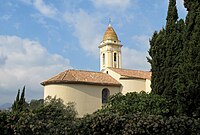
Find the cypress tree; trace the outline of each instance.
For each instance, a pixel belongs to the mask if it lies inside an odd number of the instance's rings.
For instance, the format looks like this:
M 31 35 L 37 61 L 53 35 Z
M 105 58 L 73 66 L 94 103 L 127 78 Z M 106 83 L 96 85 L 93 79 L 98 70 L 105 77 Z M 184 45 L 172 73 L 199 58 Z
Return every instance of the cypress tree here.
M 183 23 L 184 25 L 183 20 L 182 20 L 177 23 L 178 15 L 176 5 L 176 0 L 170 0 L 169 3 L 167 19 L 166 26 L 166 38 L 165 36 L 166 44 L 165 43 L 166 51 L 166 56 L 164 62 L 163 74 L 164 78 L 164 83 L 161 85 L 164 85 L 164 89 L 162 95 L 164 95 L 168 96 L 172 98 L 176 97 L 177 93 L 176 81 L 178 77 L 178 73 L 177 69 L 179 64 L 179 59 L 176 58 L 179 57 L 182 51 L 183 46 L 180 38 L 182 37 L 178 35 L 180 35 L 182 34 L 182 30 L 178 30 Z M 180 26 L 178 26 L 179 24 Z
M 24 110 L 24 108 L 26 108 L 25 94 L 25 87 L 24 85 L 21 95 L 19 102 L 19 108 L 20 110 Z
M 163 28 L 159 33 L 155 32 L 151 40 L 150 41 L 150 47 L 151 45 L 149 52 L 149 56 L 150 54 L 151 58 L 148 58 L 149 63 L 150 61 L 151 66 L 151 70 L 152 74 L 151 83 L 152 93 L 159 94 L 161 94 L 163 89 L 164 89 L 162 84 L 164 79 L 162 75 L 163 65 L 164 62 L 163 61 L 165 57 L 165 40 L 164 42 L 165 36 L 165 31 Z
M 165 95 L 175 97 L 174 95 L 176 95 L 175 82 L 177 77 L 176 73 L 176 69 L 177 61 L 173 61 L 179 56 L 179 54 L 181 50 L 181 46 L 177 39 L 177 23 L 178 15 L 176 5 L 176 0 L 171 0 L 169 1 L 168 14 L 166 20 L 167 20 L 166 25 L 166 29 L 162 29 L 156 36 L 153 36 L 151 41 L 150 42 L 150 46 L 149 55 L 150 55 L 152 59 L 150 63 L 151 63 L 152 67 L 151 72 L 152 70 L 152 77 L 151 81 L 152 93 L 155 93 L 161 95 Z
M 184 0 L 184 4 L 187 9 L 188 13 L 185 22 L 182 20 L 177 21 L 178 17 L 175 0 L 170 0 L 169 3 L 167 19 L 166 28 L 162 30 L 158 33 L 154 33 L 154 34 L 150 42 L 151 48 L 150 46 L 149 54 L 152 59 L 148 59 L 152 66 L 152 82 L 151 86 L 152 88 L 152 92 L 160 95 L 164 95 L 172 98 L 176 100 L 179 104 L 178 111 L 184 112 L 189 116 L 193 116 L 200 117 L 200 0 Z
M 19 102 L 21 105 L 25 102 L 25 87 L 24 85 L 21 95 Z
M 151 87 L 153 88 L 152 91 L 152 92 L 157 93 L 156 83 L 157 81 L 157 75 L 158 77 L 157 73 L 159 72 L 155 72 L 158 70 L 157 59 L 158 57 L 155 55 L 159 53 L 157 51 L 157 47 L 155 43 L 155 42 L 158 36 L 158 34 L 156 30 L 153 35 L 151 40 L 150 41 L 150 46 L 151 46 L 148 52 L 151 57 L 152 58 L 147 57 L 148 62 L 151 64 L 151 70 L 152 74 L 151 81 Z
M 20 97 L 20 89 L 19 89 L 17 94 L 16 99 L 13 104 L 12 107 L 12 111 L 17 112 L 19 112 L 25 110 L 27 108 L 27 104 L 25 100 L 25 87 L 24 85 L 22 92 Z
M 178 17 L 178 15 L 176 5 L 176 0 L 169 0 L 168 12 L 166 20 L 167 20 L 166 26 L 166 30 L 167 34 L 169 34 L 173 32 L 175 24 L 176 24 Z
M 200 116 L 200 28 L 200 1 L 196 0 L 185 0 L 184 2 L 186 9 L 187 7 L 188 13 L 186 19 L 186 24 L 185 39 L 183 52 L 182 59 L 184 62 L 180 65 L 179 69 L 179 73 L 180 77 L 178 84 L 179 83 L 180 88 L 178 92 L 178 100 L 182 106 L 182 109 L 190 116 Z
M 19 101 L 20 89 L 18 89 L 18 93 L 17 94 L 16 99 L 13 104 L 12 106 L 12 110 L 15 111 L 18 109 L 19 105 Z

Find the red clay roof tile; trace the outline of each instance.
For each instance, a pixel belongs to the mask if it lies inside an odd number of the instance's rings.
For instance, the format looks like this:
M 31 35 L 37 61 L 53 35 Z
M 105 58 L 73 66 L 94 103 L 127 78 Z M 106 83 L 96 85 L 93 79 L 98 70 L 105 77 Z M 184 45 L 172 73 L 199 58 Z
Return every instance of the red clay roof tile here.
M 85 71 L 81 70 L 67 70 L 63 72 L 62 72 L 55 76 L 41 83 L 41 84 L 45 86 L 45 85 L 52 84 L 88 84 L 99 85 L 116 86 L 120 86 L 121 84 L 116 80 L 107 74 L 100 72 Z
M 148 79 L 150 80 L 151 78 L 151 72 L 146 71 L 134 70 L 125 69 L 117 68 L 108 68 L 115 72 L 121 75 L 122 77 L 133 78 Z

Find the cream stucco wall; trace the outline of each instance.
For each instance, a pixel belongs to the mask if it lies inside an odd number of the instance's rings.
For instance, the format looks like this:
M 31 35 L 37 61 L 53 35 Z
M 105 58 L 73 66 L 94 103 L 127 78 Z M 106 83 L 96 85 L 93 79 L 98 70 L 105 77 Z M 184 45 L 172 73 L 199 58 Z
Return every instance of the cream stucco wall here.
M 146 80 L 146 92 L 149 93 L 151 92 L 151 80 L 147 79 Z
M 122 94 L 125 94 L 129 92 L 137 92 L 146 91 L 146 81 L 143 79 L 120 79 L 120 83 L 122 84 Z
M 106 68 L 103 72 L 108 74 L 114 78 L 123 85 L 121 87 L 121 91 L 124 95 L 125 94 L 128 92 L 139 92 L 144 91 L 148 93 L 150 93 L 151 89 L 150 85 L 151 83 L 151 81 L 147 79 L 143 79 L 131 78 L 127 78 L 123 77 L 119 74 L 115 72 L 108 68 Z
M 89 85 L 83 84 L 49 84 L 51 85 L 46 85 L 44 88 L 44 100 L 47 96 L 51 96 L 53 97 L 55 96 L 64 100 L 64 103 L 73 102 L 75 102 L 76 106 L 76 109 L 78 113 L 78 117 L 79 115 L 80 117 L 88 113 L 88 114 L 92 113 L 98 109 L 100 109 L 102 105 L 102 91 L 104 88 L 108 88 L 110 92 L 110 95 L 120 92 L 120 87 L 108 86 Z
M 118 81 L 120 80 L 121 75 L 120 75 L 117 73 L 108 68 L 107 67 L 104 71 L 103 69 L 103 72 L 108 74 Z

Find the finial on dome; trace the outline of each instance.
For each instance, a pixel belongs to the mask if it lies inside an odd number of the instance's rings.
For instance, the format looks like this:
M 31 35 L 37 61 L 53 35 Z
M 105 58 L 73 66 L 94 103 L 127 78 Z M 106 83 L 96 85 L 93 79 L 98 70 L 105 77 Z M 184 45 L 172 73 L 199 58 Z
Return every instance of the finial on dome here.
M 111 25 L 111 18 L 109 18 L 109 24 L 107 29 L 104 34 L 103 41 L 109 40 L 116 41 L 114 42 L 119 41 L 117 35 L 114 30 L 112 26 Z
M 107 26 L 111 27 L 111 17 L 109 17 L 109 25 Z

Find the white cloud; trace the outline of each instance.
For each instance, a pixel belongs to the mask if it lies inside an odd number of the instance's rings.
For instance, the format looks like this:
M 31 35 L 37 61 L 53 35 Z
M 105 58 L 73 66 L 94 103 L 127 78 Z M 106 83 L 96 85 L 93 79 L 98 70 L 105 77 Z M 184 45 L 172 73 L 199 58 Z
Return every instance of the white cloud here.
M 150 69 L 150 64 L 148 63 L 146 58 L 147 54 L 147 53 L 136 51 L 138 50 L 127 48 L 128 47 L 123 47 L 122 50 L 122 67 L 125 68 L 130 69 L 145 70 L 149 71 Z
M 28 99 L 37 98 L 43 98 L 43 88 L 40 84 L 43 80 L 47 79 L 58 73 L 71 67 L 68 59 L 66 59 L 59 55 L 55 54 L 51 54 L 39 43 L 35 41 L 32 41 L 28 39 L 23 39 L 19 37 L 15 36 L 0 36 L 0 77 L 0 103 L 4 102 L 12 102 L 16 95 L 17 89 L 23 87 L 25 84 L 27 88 L 27 94 Z
M 150 37 L 146 35 L 136 35 L 132 37 L 132 39 L 134 43 L 134 45 L 136 45 L 140 48 L 144 48 L 142 49 L 147 50 L 150 46 L 149 41 Z
M 123 64 L 124 67 L 127 68 L 132 69 L 145 70 L 149 71 L 150 69 L 150 65 L 147 61 L 147 58 L 145 57 L 149 56 L 147 50 L 149 49 L 150 45 L 149 41 L 150 37 L 147 35 L 136 35 L 132 37 L 132 41 L 136 49 L 133 49 L 125 47 L 122 48 Z
M 66 12 L 64 16 L 66 22 L 71 25 L 74 30 L 74 34 L 77 38 L 82 48 L 89 54 L 93 56 L 99 57 L 99 51 L 98 46 L 103 37 L 103 33 L 99 32 L 101 31 L 105 31 L 106 29 L 104 25 L 99 22 L 101 16 L 98 18 L 96 14 L 90 14 L 86 12 L 83 10 L 79 10 L 79 12 L 72 13 Z M 146 50 L 149 48 L 149 36 L 145 35 L 140 35 L 138 36 L 133 36 L 132 38 L 132 42 L 139 47 L 137 48 L 139 49 L 131 49 L 126 47 L 122 47 L 122 58 L 123 68 L 135 69 L 144 70 L 150 70 L 150 66 L 146 59 L 147 54 L 148 55 Z M 137 50 L 142 50 L 140 51 Z
M 0 67 L 5 64 L 5 63 L 7 59 L 7 58 L 4 54 L 0 54 Z
M 112 10 L 116 10 L 116 11 L 118 10 L 122 10 L 126 9 L 130 6 L 131 2 L 131 0 L 91 0 L 96 7 L 105 8 Z
M 35 0 L 33 3 L 33 4 L 38 11 L 43 15 L 47 17 L 48 17 L 52 18 L 56 16 L 58 11 L 57 10 L 56 8 L 51 5 L 49 5 L 45 4 L 43 0 Z
M 103 29 L 103 25 L 99 22 L 100 19 L 94 15 L 91 15 L 86 12 L 82 10 L 79 11 L 75 13 L 70 13 L 66 12 L 64 15 L 64 18 L 66 22 L 74 28 L 74 36 L 78 38 L 80 46 L 90 55 L 92 55 L 98 57 L 99 55 L 98 45 L 99 45 L 101 40 L 103 37 L 103 35 L 99 32 Z

